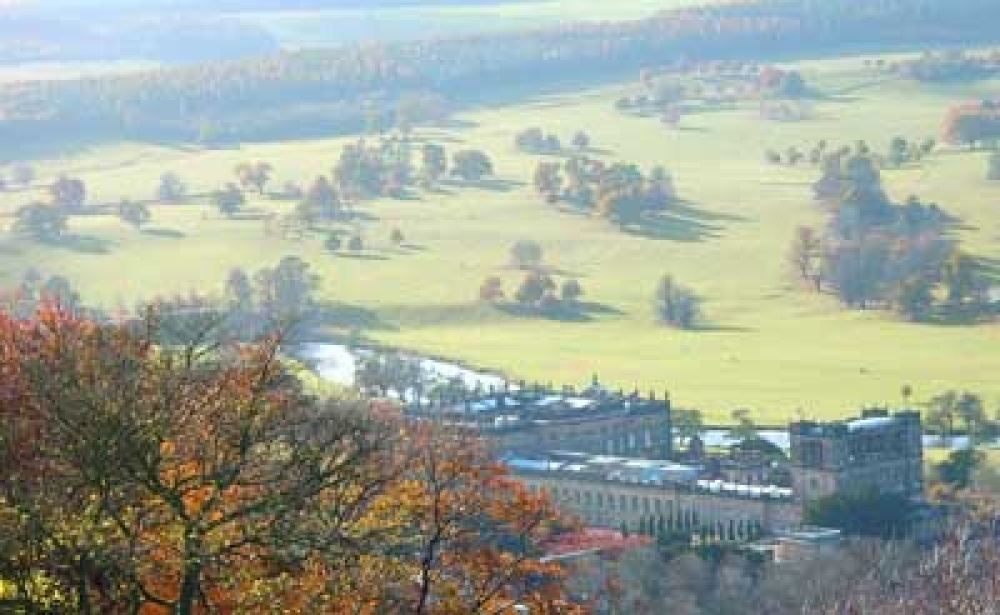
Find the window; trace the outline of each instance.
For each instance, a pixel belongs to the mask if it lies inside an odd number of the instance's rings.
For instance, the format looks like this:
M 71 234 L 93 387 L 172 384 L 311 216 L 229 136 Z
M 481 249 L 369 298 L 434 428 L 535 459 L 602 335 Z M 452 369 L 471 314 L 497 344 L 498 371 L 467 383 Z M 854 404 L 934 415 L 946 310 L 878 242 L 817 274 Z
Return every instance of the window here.
M 638 496 L 633 496 L 632 499 L 632 511 L 634 512 L 638 512 L 639 510 L 639 500 Z

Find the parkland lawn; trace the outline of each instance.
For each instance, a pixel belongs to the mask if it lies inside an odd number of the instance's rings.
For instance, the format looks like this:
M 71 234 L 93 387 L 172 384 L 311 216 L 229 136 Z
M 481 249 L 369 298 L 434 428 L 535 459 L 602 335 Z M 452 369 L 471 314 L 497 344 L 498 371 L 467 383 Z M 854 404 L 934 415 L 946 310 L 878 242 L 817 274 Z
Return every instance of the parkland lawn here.
M 419 192 L 413 200 L 368 202 L 359 207 L 369 219 L 359 224 L 368 248 L 359 258 L 324 251 L 322 232 L 297 241 L 266 238 L 260 218 L 225 220 L 202 198 L 183 205 L 154 205 L 151 225 L 139 233 L 113 217 L 76 217 L 71 220 L 72 239 L 59 246 L 20 242 L 0 231 L 0 285 L 13 284 L 27 267 L 73 279 L 87 302 L 113 308 L 143 298 L 195 289 L 218 293 L 229 269 L 269 267 L 286 255 L 301 255 L 322 278 L 322 297 L 345 305 L 335 328 L 342 333 L 355 329 L 377 342 L 459 359 L 531 380 L 582 384 L 595 372 L 614 387 L 668 390 L 677 404 L 701 408 L 711 421 L 725 421 L 735 407 L 749 407 L 759 422 L 780 423 L 792 417 L 834 418 L 854 413 L 861 404 L 900 403 L 900 388 L 909 383 L 920 400 L 950 387 L 983 393 L 992 411 L 1000 401 L 1000 325 L 954 326 L 910 324 L 883 313 L 844 311 L 832 297 L 806 292 L 791 277 L 785 254 L 797 225 L 820 223 L 824 215 L 810 197 L 817 170 L 764 165 L 765 148 L 808 150 L 820 138 L 837 145 L 864 139 L 881 152 L 895 135 L 918 139 L 937 135 L 949 105 L 997 92 L 999 82 L 930 86 L 887 79 L 860 70 L 860 58 L 802 63 L 805 79 L 826 96 L 814 103 L 814 118 L 800 122 L 768 122 L 758 119 L 755 106 L 684 117 L 680 131 L 663 128 L 656 119 L 621 115 L 612 106 L 627 85 L 521 100 L 462 113 L 446 127 L 422 130 L 417 135 L 456 148 L 482 148 L 493 157 L 498 177 L 480 186 L 444 186 L 440 194 Z M 684 202 L 654 236 L 628 235 L 602 220 L 560 212 L 542 203 L 529 184 L 538 158 L 513 151 L 514 132 L 538 125 L 568 141 L 575 130 L 586 129 L 605 159 L 668 167 Z M 36 162 L 43 181 L 62 171 L 85 179 L 92 203 L 151 198 L 161 172 L 173 170 L 198 193 L 231 180 L 238 161 L 268 160 L 275 165 L 274 190 L 289 179 L 304 184 L 333 167 L 344 139 L 245 145 L 239 149 L 208 151 L 130 143 L 68 153 L 65 157 Z M 939 204 L 962 220 L 956 236 L 975 255 L 1000 260 L 1000 183 L 987 182 L 985 153 L 940 151 L 914 168 L 882 172 L 891 195 L 899 201 L 912 193 Z M 520 238 L 541 242 L 548 267 L 580 280 L 591 305 L 584 320 L 571 322 L 515 317 L 475 301 L 484 277 L 499 274 L 512 295 L 521 276 L 508 268 L 510 245 Z M 697 331 L 679 331 L 656 324 L 652 300 L 658 278 L 667 272 L 705 297 L 706 323 Z M 9 214 L 33 194 L 0 194 L 0 228 L 10 227 Z M 291 209 L 289 203 L 251 198 L 250 207 L 266 211 Z M 388 239 L 393 228 L 400 228 L 412 246 L 395 250 Z

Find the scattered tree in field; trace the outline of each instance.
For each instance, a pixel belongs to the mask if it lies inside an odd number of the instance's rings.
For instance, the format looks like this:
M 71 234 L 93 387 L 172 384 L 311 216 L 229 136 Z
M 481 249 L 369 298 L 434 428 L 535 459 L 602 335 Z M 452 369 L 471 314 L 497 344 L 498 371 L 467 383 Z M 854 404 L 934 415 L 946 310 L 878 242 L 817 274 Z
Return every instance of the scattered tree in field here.
M 568 279 L 563 282 L 560 291 L 560 298 L 564 303 L 574 304 L 582 297 L 584 293 L 582 285 L 575 279 Z
M 534 154 L 556 154 L 562 151 L 562 146 L 559 139 L 555 135 L 549 134 L 545 134 L 540 128 L 531 128 L 518 133 L 515 137 L 515 146 L 518 151 Z
M 554 291 L 556 287 L 555 283 L 549 275 L 538 272 L 534 272 L 528 274 L 519 286 L 515 294 L 515 300 L 523 306 L 538 307 L 546 296 Z
M 402 231 L 398 228 L 393 228 L 390 234 L 390 241 L 392 245 L 398 248 L 402 246 L 405 242 L 405 237 Z
M 344 201 L 351 202 L 367 198 L 380 197 L 401 198 L 407 186 L 413 183 L 412 145 L 406 140 L 394 137 L 382 138 L 373 146 L 362 140 L 353 144 L 345 145 L 333 173 L 338 193 Z
M 53 205 L 41 203 L 34 203 L 18 208 L 11 231 L 17 236 L 38 240 L 52 240 L 57 239 L 66 231 L 68 218 L 66 212 L 61 208 Z
M 984 311 L 987 285 L 981 268 L 974 259 L 961 252 L 955 242 L 945 236 L 947 216 L 936 203 L 924 203 L 912 195 L 903 204 L 894 204 L 884 190 L 878 165 L 865 142 L 859 142 L 851 154 L 843 148 L 824 157 L 822 177 L 814 186 L 815 194 L 833 213 L 822 237 L 811 230 L 800 229 L 791 247 L 790 258 L 800 276 L 810 277 L 816 289 L 830 288 L 848 306 L 864 309 L 871 307 L 890 307 L 907 319 L 921 321 L 943 314 L 974 317 Z M 903 152 L 903 140 L 895 140 L 893 150 Z
M 923 275 L 917 275 L 898 281 L 889 292 L 888 300 L 898 314 L 914 322 L 920 322 L 929 319 L 932 314 L 934 306 L 934 285 L 931 279 Z
M 254 163 L 242 163 L 237 166 L 235 171 L 239 185 L 243 188 L 256 190 L 262 197 L 266 186 L 270 179 L 273 169 L 272 165 L 268 163 L 259 161 Z
M 592 143 L 591 138 L 586 132 L 579 131 L 574 134 L 572 141 L 573 148 L 582 153 L 590 149 Z
M 232 217 L 236 213 L 245 205 L 246 201 L 243 191 L 235 184 L 230 181 L 224 188 L 214 192 L 211 199 L 214 206 L 218 209 L 220 213 L 228 217 Z
M 330 233 L 324 242 L 324 246 L 328 251 L 335 252 L 339 251 L 342 247 L 343 243 L 339 236 L 334 233 Z
M 965 146 L 971 148 L 984 147 L 995 147 L 1000 141 L 1000 105 L 990 99 L 977 103 L 960 105 L 953 108 L 946 117 L 944 131 L 946 140 L 951 144 Z
M 556 162 L 546 162 L 542 161 L 537 166 L 533 178 L 533 183 L 535 188 L 538 193 L 544 196 L 549 200 L 559 200 L 562 183 L 562 178 L 560 174 L 560 164 Z
M 355 368 L 355 384 L 366 395 L 371 396 L 388 397 L 392 395 L 399 399 L 406 399 L 412 394 L 419 394 L 428 380 L 420 360 L 408 358 L 395 353 L 378 353 L 365 354 L 358 362 Z
M 682 329 L 689 329 L 694 327 L 701 315 L 701 300 L 689 289 L 675 282 L 671 275 L 665 275 L 658 284 L 655 299 L 655 303 L 657 316 L 661 322 Z
M 481 301 L 493 303 L 503 300 L 505 296 L 503 280 L 496 276 L 489 276 L 482 284 L 479 291 L 479 298 Z
M 149 207 L 142 203 L 128 200 L 124 200 L 119 204 L 118 211 L 119 218 L 124 222 L 132 226 L 137 230 L 150 221 L 151 215 Z
M 435 187 L 447 170 L 447 155 L 444 147 L 440 145 L 432 143 L 425 143 L 421 150 L 421 181 L 424 186 L 428 188 Z
M 910 160 L 910 148 L 908 142 L 904 138 L 897 136 L 891 140 L 888 153 L 888 161 L 891 166 L 896 167 L 901 166 Z
M 994 152 L 989 155 L 988 162 L 987 179 L 994 181 L 1000 181 L 1000 152 Z
M 511 248 L 511 263 L 515 268 L 529 270 L 536 269 L 541 266 L 543 259 L 543 251 L 541 246 L 538 242 L 531 240 L 518 240 Z
M 264 317 L 281 321 L 300 318 L 308 314 L 315 302 L 314 295 L 319 286 L 319 278 L 311 272 L 308 263 L 297 257 L 285 256 L 275 268 L 265 268 L 256 272 L 253 279 L 256 290 L 258 309 Z
M 187 189 L 185 185 L 177 174 L 173 172 L 167 172 L 161 175 L 157 191 L 157 199 L 163 203 L 178 203 L 184 200 L 187 194 Z
M 277 196 L 282 199 L 290 201 L 301 201 L 305 196 L 305 192 L 299 184 L 293 181 L 286 181 L 283 185 L 280 192 Z
M 296 209 L 298 216 L 311 225 L 321 222 L 329 222 L 334 220 L 342 213 L 342 205 L 332 184 L 325 176 L 320 176 L 309 187 Z
M 244 270 L 238 268 L 231 270 L 224 285 L 223 296 L 223 304 L 225 309 L 236 314 L 251 314 L 256 308 L 255 293 L 253 284 L 250 277 Z
M 454 153 L 451 174 L 466 181 L 479 181 L 484 177 L 494 175 L 494 169 L 492 163 L 486 154 L 479 150 L 464 150 Z
M 818 292 L 821 288 L 822 277 L 821 273 L 822 239 L 809 227 L 801 226 L 797 230 L 790 253 L 789 259 L 799 279 L 814 286 Z
M 68 213 L 77 213 L 81 211 L 86 200 L 87 193 L 85 184 L 82 180 L 62 175 L 49 188 L 49 194 L 52 204 L 62 209 Z
M 655 167 L 645 176 L 636 165 L 619 163 L 608 166 L 602 162 L 584 157 L 574 157 L 564 163 L 546 162 L 538 165 L 533 180 L 536 189 L 550 204 L 563 200 L 580 209 L 589 210 L 624 227 L 642 223 L 649 215 L 664 210 L 677 198 L 671 176 L 664 167 Z
M 26 164 L 20 163 L 14 165 L 11 172 L 11 181 L 22 188 L 26 188 L 34 182 L 36 178 L 36 173 L 33 167 Z

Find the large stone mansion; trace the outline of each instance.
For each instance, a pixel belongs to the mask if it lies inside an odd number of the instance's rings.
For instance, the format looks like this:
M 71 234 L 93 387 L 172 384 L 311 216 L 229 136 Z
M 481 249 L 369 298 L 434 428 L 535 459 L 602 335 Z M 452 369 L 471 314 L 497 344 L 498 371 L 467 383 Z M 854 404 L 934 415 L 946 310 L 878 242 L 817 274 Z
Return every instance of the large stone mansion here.
M 557 391 L 549 387 L 512 387 L 411 406 L 406 413 L 415 418 L 429 417 L 476 432 L 530 489 L 548 492 L 563 509 L 590 525 L 636 530 L 653 527 L 708 532 L 732 540 L 748 540 L 793 529 L 801 524 L 803 508 L 810 500 L 837 493 L 868 488 L 919 498 L 923 491 L 921 426 L 919 414 L 911 412 L 866 411 L 861 418 L 828 423 L 802 421 L 790 424 L 788 459 L 780 462 L 747 455 L 722 457 L 704 454 L 696 445 L 681 455 L 674 451 L 669 397 L 607 391 L 595 381 L 593 385 L 580 391 L 568 387 Z M 784 476 L 779 485 L 768 483 L 775 476 Z

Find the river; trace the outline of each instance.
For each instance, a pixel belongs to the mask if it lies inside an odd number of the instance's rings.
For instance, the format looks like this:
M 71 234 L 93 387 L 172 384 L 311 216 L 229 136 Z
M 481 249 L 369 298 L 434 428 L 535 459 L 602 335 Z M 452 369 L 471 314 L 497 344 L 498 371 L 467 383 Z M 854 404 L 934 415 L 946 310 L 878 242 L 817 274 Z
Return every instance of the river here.
M 295 354 L 326 380 L 338 384 L 349 386 L 355 383 L 355 372 L 359 359 L 372 350 L 354 349 L 344 344 L 308 343 L 298 347 Z M 460 379 L 467 388 L 485 390 L 492 387 L 501 388 L 507 380 L 501 375 L 471 368 L 456 362 L 429 358 L 410 353 L 400 352 L 401 357 L 419 361 L 428 380 L 434 383 L 443 383 Z M 924 449 L 946 449 L 955 450 L 969 446 L 969 438 L 965 436 L 955 436 L 949 439 L 935 435 L 924 435 L 923 440 Z M 703 440 L 708 447 L 724 447 L 736 443 L 725 429 L 707 429 L 702 434 Z M 787 451 L 791 447 L 787 430 L 764 429 L 757 432 L 760 437 Z M 985 445 L 995 447 L 1000 446 L 999 440 Z

